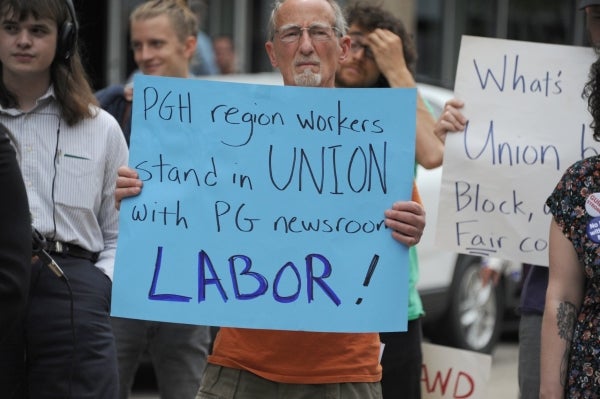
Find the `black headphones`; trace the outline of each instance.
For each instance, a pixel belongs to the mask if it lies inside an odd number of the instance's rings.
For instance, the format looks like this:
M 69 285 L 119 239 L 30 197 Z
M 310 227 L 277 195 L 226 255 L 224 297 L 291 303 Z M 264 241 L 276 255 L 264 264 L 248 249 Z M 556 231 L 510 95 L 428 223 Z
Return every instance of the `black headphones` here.
M 60 28 L 58 34 L 56 57 L 60 60 L 68 61 L 75 51 L 78 37 L 78 30 L 79 28 L 74 6 L 72 0 L 64 0 L 69 13 L 69 20 L 65 21 Z

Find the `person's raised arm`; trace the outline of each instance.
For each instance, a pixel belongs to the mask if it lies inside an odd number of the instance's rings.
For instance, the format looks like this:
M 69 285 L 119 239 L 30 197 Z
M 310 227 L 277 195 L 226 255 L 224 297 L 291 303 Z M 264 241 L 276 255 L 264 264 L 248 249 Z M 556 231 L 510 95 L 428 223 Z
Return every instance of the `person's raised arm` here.
M 564 399 L 564 394 L 569 354 L 574 325 L 582 302 L 584 278 L 583 267 L 580 263 L 572 243 L 563 233 L 560 227 L 553 218 L 550 228 L 549 261 L 550 265 L 548 285 L 541 334 L 540 381 L 540 399 Z
M 370 47 L 378 67 L 393 88 L 416 88 L 416 82 L 407 65 L 404 57 L 402 39 L 391 31 L 384 29 L 375 29 L 367 38 Z M 416 136 L 415 157 L 417 162 L 428 170 L 441 165 L 443 160 L 444 143 L 432 133 L 436 121 L 418 92 L 417 93 Z

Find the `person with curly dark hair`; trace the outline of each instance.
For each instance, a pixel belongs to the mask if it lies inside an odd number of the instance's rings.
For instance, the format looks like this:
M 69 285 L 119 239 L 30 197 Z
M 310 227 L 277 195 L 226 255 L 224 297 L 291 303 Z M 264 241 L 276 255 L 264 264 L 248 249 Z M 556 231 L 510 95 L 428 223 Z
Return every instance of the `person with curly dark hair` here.
M 349 26 L 348 33 L 351 39 L 351 45 L 348 57 L 340 62 L 336 75 L 336 87 L 366 88 L 416 87 L 415 76 L 417 56 L 415 44 L 402 21 L 380 6 L 364 2 L 356 2 L 347 6 L 344 11 Z M 421 346 L 422 336 L 421 318 L 424 314 L 423 306 L 416 287 L 418 278 L 418 262 L 416 248 L 412 246 L 409 250 L 410 270 L 409 291 L 408 328 L 407 332 L 381 332 L 380 339 L 385 345 L 381 362 L 383 371 L 382 378 L 382 392 L 384 398 L 421 398 L 420 382 L 422 358 Z M 420 95 L 417 99 L 416 162 L 427 168 L 433 168 L 441 165 L 443 156 L 444 142 L 434 134 L 435 120 Z
M 349 27 L 348 34 L 352 40 L 349 56 L 345 60 L 341 61 L 336 74 L 336 87 L 369 88 L 416 88 L 415 74 L 418 55 L 413 38 L 401 20 L 380 6 L 361 1 L 349 4 L 344 10 Z M 428 169 L 440 166 L 443 159 L 444 137 L 436 137 L 433 131 L 435 120 L 422 98 L 418 94 L 417 104 L 416 160 L 419 164 Z
M 600 280 L 600 268 L 599 264 L 600 240 L 596 225 L 600 224 L 600 215 L 595 204 L 600 198 L 600 156 L 596 155 L 577 162 L 569 167 L 546 202 L 553 216 L 549 236 L 549 278 L 542 327 L 540 381 L 540 398 L 600 397 L 600 356 Z M 600 142 L 600 1 L 582 0 L 579 7 L 585 9 L 590 42 L 599 56 L 598 60 L 592 64 L 583 94 L 593 119 L 591 124 L 594 141 Z

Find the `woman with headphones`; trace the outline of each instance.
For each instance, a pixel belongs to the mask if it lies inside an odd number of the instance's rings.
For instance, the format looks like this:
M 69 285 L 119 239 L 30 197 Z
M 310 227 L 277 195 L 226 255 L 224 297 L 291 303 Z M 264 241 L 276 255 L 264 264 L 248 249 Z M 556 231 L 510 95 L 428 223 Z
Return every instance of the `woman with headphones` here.
M 68 0 L 8 0 L 0 2 L 0 121 L 9 128 L 26 188 L 33 226 L 45 241 L 45 251 L 32 262 L 29 301 L 23 327 L 23 349 L 25 356 L 24 390 L 28 398 L 78 398 L 113 399 L 117 397 L 118 379 L 115 346 L 109 318 L 113 270 L 118 228 L 118 218 L 113 195 L 118 166 L 127 163 L 127 148 L 117 121 L 98 107 L 84 71 L 77 47 L 78 26 L 72 2 Z

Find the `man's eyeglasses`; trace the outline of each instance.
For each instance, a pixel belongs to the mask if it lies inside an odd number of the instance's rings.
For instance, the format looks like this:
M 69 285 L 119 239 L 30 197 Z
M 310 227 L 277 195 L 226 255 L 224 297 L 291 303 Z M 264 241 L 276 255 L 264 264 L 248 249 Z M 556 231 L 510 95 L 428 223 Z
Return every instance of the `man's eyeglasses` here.
M 303 31 L 307 31 L 312 41 L 318 42 L 322 42 L 331 40 L 337 32 L 337 28 L 330 26 L 316 25 L 312 25 L 308 27 L 290 26 L 275 31 L 279 40 L 285 43 L 294 43 L 298 42 L 303 34 Z
M 374 55 L 369 46 L 363 44 L 359 42 L 354 39 L 352 39 L 350 47 L 350 51 L 355 54 L 362 50 L 363 52 L 364 57 L 371 60 L 374 60 Z

